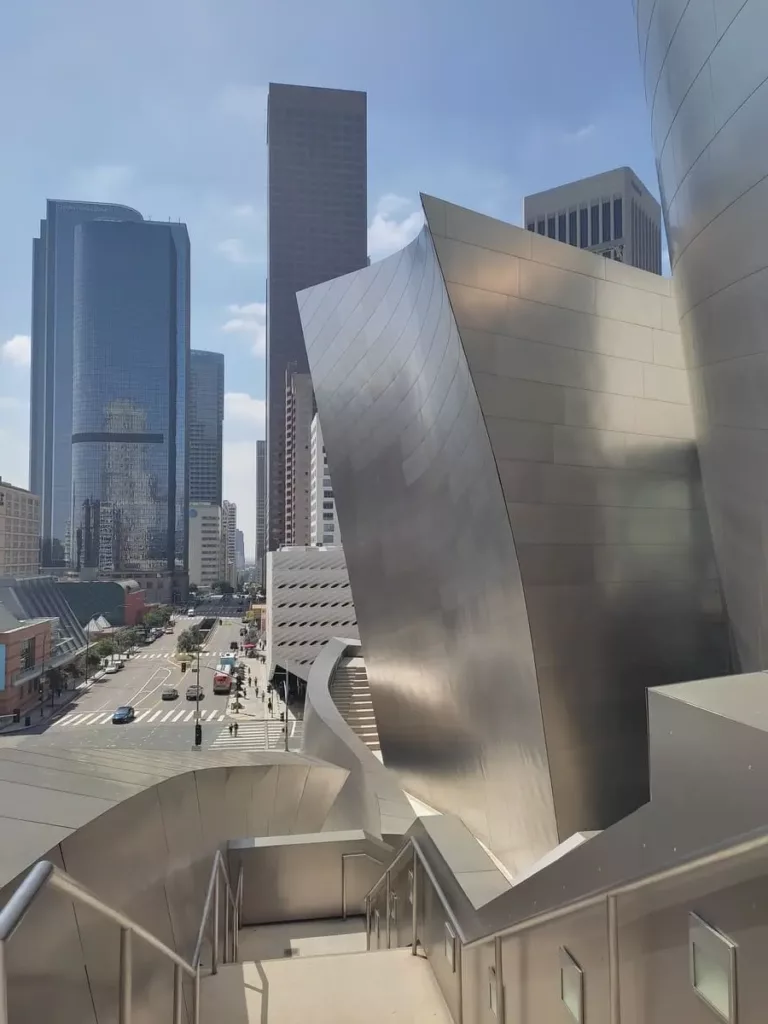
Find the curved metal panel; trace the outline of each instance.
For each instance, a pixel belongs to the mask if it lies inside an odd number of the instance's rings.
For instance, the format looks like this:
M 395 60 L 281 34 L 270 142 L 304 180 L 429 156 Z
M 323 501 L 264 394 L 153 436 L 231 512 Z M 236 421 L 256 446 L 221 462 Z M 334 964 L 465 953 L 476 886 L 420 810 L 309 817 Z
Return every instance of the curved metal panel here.
M 576 831 L 605 827 L 647 799 L 645 687 L 725 671 L 727 656 L 722 611 L 693 438 L 690 402 L 669 282 L 425 196 L 428 227 L 409 247 L 378 265 L 299 294 L 300 308 L 385 762 L 399 772 L 405 789 L 434 806 L 457 814 L 515 872 Z
M 678 17 L 679 0 L 657 0 L 652 32 L 638 20 L 639 54 L 656 49 L 667 54 L 663 64 L 646 59 L 644 66 L 675 285 L 691 379 L 704 486 L 720 574 L 739 661 L 744 671 L 765 667 L 768 654 L 768 583 L 764 511 L 768 498 L 768 337 L 765 332 L 768 273 L 768 238 L 761 227 L 768 204 L 768 55 L 764 43 L 768 30 L 768 7 L 760 0 L 714 0 L 706 4 L 689 3 Z

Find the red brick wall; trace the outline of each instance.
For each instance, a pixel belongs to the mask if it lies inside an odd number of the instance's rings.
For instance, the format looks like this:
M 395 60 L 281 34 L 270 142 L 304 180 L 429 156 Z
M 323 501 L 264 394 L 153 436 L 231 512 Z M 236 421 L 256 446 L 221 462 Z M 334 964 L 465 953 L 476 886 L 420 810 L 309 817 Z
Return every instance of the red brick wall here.
M 131 626 L 136 625 L 141 619 L 145 610 L 145 590 L 138 590 L 126 594 L 125 605 L 125 626 Z

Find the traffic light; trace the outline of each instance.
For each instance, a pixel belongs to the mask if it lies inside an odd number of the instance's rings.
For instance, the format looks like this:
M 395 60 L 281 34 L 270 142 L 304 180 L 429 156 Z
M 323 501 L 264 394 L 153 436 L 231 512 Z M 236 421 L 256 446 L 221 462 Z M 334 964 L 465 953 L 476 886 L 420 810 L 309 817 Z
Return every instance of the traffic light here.
M 183 660 L 181 663 L 181 669 L 182 673 L 186 672 L 187 668 L 187 663 Z
M 195 746 L 201 746 L 202 740 L 202 725 L 198 722 L 195 726 Z

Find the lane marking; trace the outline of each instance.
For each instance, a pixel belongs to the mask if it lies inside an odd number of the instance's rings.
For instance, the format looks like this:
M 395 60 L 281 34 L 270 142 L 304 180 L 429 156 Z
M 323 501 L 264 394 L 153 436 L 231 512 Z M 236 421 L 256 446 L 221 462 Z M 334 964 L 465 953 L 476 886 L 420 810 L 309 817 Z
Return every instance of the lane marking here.
M 174 722 L 178 721 L 185 713 L 185 711 L 181 711 L 176 714 L 176 716 L 171 720 Z
M 165 722 L 167 720 L 175 713 L 175 709 L 174 709 L 165 714 L 161 720 L 161 722 Z
M 147 721 L 151 722 L 155 721 L 162 712 L 162 709 L 160 709 L 154 713 Z
M 138 722 L 142 720 L 146 715 L 148 715 L 151 709 L 146 709 L 133 719 L 134 722 Z

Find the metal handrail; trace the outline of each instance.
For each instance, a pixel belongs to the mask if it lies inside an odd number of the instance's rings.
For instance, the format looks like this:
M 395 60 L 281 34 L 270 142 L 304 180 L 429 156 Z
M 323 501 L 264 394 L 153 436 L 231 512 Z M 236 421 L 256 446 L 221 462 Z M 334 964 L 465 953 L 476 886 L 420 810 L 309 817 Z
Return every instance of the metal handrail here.
M 219 878 L 223 878 L 225 898 L 225 944 L 223 962 L 227 963 L 236 958 L 237 939 L 242 903 L 242 866 L 238 880 L 238 897 L 234 896 L 225 862 L 221 851 L 217 849 L 214 855 L 202 916 L 192 962 L 193 968 L 199 968 L 206 927 L 213 913 L 213 925 L 211 937 L 212 954 L 211 971 L 214 975 L 218 972 L 219 952 Z M 232 910 L 230 927 L 230 905 Z M 232 956 L 228 955 L 231 947 Z
M 0 912 L 0 1024 L 8 1024 L 8 985 L 6 947 L 40 893 L 48 886 L 87 906 L 120 926 L 119 1024 L 130 1024 L 132 1013 L 132 936 L 135 935 L 159 952 L 174 964 L 173 1024 L 182 1024 L 182 972 L 193 978 L 193 1023 L 199 1024 L 199 965 L 193 966 L 155 936 L 123 913 L 109 906 L 84 886 L 51 862 L 44 860 L 35 864 Z

